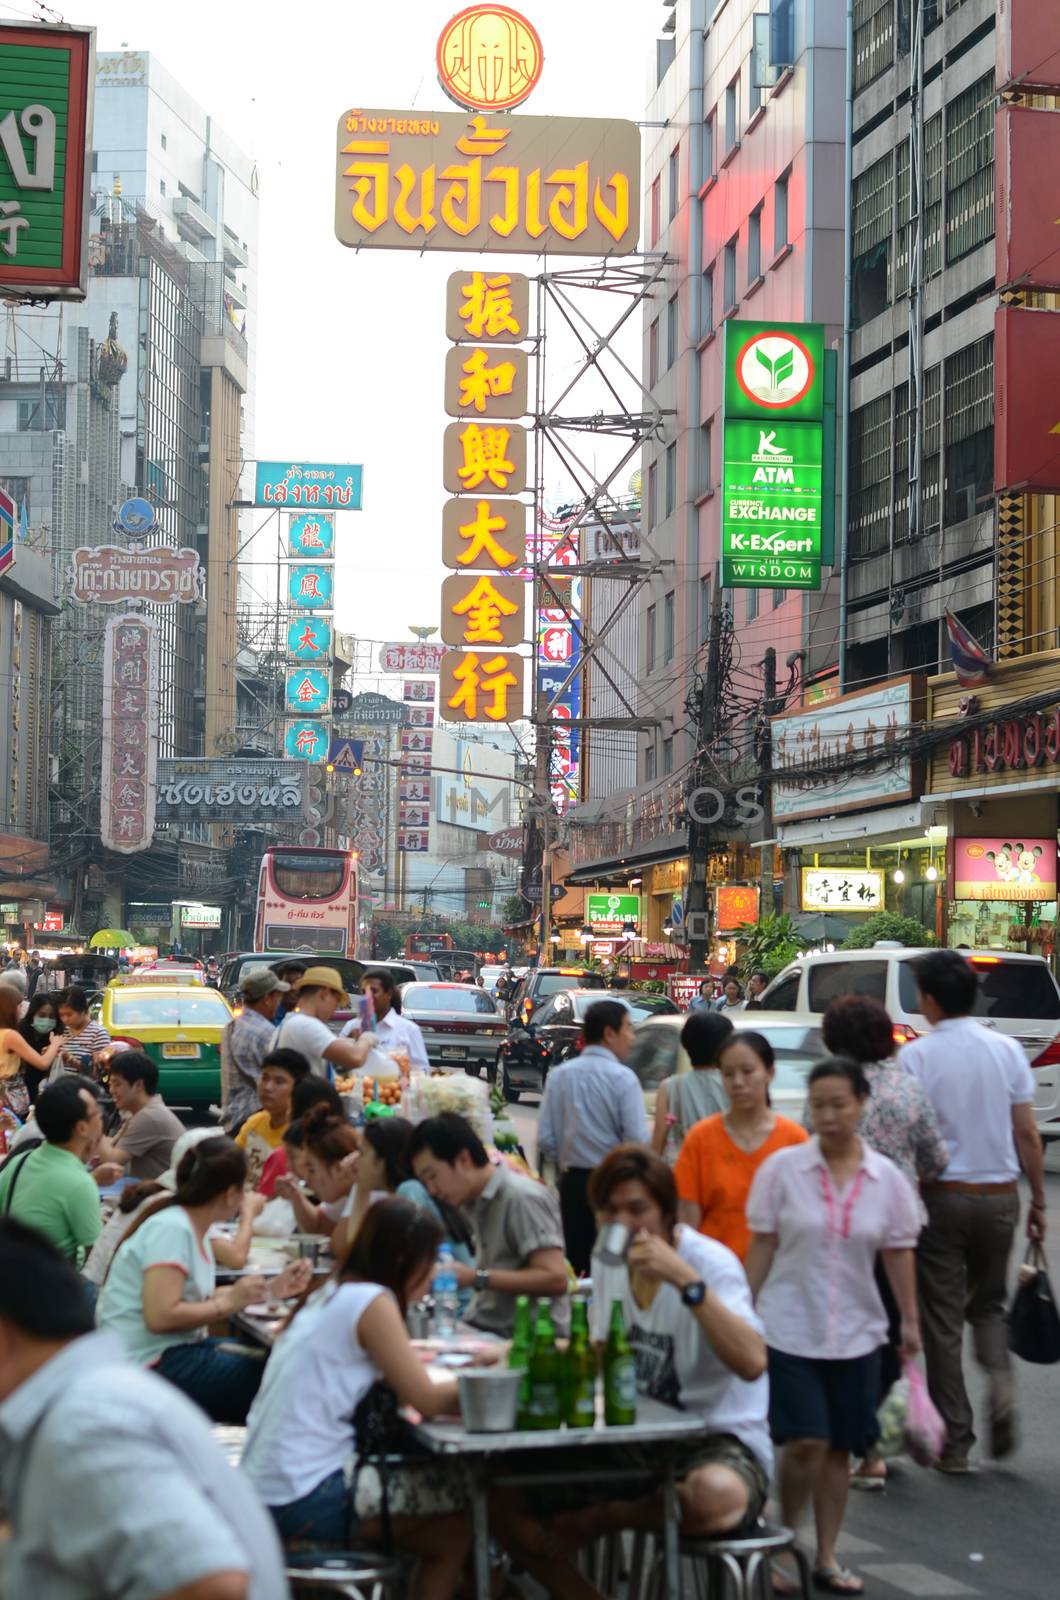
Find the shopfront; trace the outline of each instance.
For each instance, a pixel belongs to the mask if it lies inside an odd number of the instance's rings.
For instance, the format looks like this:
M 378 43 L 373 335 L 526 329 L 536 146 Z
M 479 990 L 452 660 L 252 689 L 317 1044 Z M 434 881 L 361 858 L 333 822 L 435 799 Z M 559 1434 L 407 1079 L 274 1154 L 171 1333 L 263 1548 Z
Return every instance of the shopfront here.
M 962 688 L 951 674 L 931 680 L 929 687 L 931 726 L 947 735 L 932 750 L 926 799 L 944 810 L 947 830 L 945 944 L 983 949 L 1013 949 L 1055 958 L 1057 902 L 1057 837 L 1060 778 L 1060 650 L 993 666 L 988 683 L 972 692 Z

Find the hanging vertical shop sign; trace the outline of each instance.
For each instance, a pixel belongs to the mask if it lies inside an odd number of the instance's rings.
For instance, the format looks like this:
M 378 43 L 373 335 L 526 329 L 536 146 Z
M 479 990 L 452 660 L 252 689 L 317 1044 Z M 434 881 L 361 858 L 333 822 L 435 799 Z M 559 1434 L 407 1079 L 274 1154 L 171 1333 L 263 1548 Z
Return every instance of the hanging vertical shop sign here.
M 284 753 L 290 759 L 315 763 L 326 761 L 330 741 L 329 726 L 322 721 L 307 718 L 286 724 L 284 732 Z
M 159 678 L 158 624 L 150 617 L 128 613 L 110 620 L 104 633 L 102 749 L 101 754 L 101 837 L 104 847 L 127 855 L 148 849 L 152 842 L 155 824 Z
M 0 124 L 0 287 L 15 294 L 28 294 L 41 301 L 85 299 L 90 177 L 88 160 L 95 65 L 94 31 L 40 24 L 26 25 L 0 24 L 0 77 L 3 115 Z
M 288 602 L 292 609 L 312 611 L 332 609 L 334 592 L 332 568 L 319 562 L 312 565 L 292 565 L 288 567 Z
M 526 415 L 528 399 L 528 359 L 526 351 L 510 346 L 489 348 L 459 345 L 449 350 L 446 358 L 444 403 L 446 414 L 456 418 L 472 417 L 510 420 Z
M 403 686 L 403 696 L 406 706 L 406 724 L 401 733 L 401 758 L 398 818 L 398 849 L 407 853 L 421 853 L 429 850 L 431 773 L 433 737 L 435 682 L 431 680 L 407 680 Z M 416 724 L 411 721 L 414 714 L 417 718 Z
M 287 670 L 285 689 L 285 702 L 287 711 L 321 715 L 330 708 L 331 696 L 331 671 L 303 666 Z
M 442 523 L 443 534 L 442 559 L 444 566 L 460 571 L 471 569 L 502 572 L 516 569 L 524 558 L 526 508 L 522 501 L 511 499 L 468 499 L 452 498 L 443 506 Z
M 823 565 L 833 559 L 834 521 L 834 429 L 826 425 L 831 410 L 823 325 L 816 324 L 750 323 L 730 319 L 724 329 L 723 499 L 721 536 L 723 586 L 819 589 Z
M 332 631 L 330 622 L 317 616 L 300 616 L 290 621 L 287 627 L 287 653 L 289 658 L 301 662 L 313 663 L 331 659 Z
M 0 487 L 0 575 L 14 566 L 16 555 L 16 532 L 18 525 L 18 510 L 12 497 Z
M 333 557 L 335 552 L 335 520 L 333 514 L 309 512 L 293 516 L 288 519 L 287 550 L 291 558 L 300 559 L 304 558 L 325 559 Z
M 460 272 L 450 275 L 447 286 L 446 317 L 446 335 L 454 343 L 505 343 L 524 338 L 529 322 L 529 279 L 524 274 Z
M 525 428 L 516 424 L 469 421 L 452 423 L 445 430 L 443 441 L 443 486 L 452 494 L 493 493 L 518 494 L 527 488 L 527 438 Z

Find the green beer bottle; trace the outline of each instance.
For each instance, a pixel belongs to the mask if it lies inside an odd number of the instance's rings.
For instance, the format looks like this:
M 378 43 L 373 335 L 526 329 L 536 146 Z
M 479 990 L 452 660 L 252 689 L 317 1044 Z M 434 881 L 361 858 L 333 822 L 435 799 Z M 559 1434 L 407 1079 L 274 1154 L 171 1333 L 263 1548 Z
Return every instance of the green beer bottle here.
M 575 1300 L 572 1307 L 571 1334 L 563 1365 L 563 1404 L 564 1420 L 569 1427 L 589 1428 L 594 1427 L 597 1365 L 595 1352 L 590 1344 L 587 1311 L 585 1301 Z
M 634 1359 L 625 1330 L 621 1301 L 615 1300 L 612 1304 L 609 1332 L 604 1357 L 604 1379 L 605 1423 L 609 1425 L 628 1425 L 636 1422 L 636 1375 Z
M 529 1298 L 525 1296 L 519 1296 L 516 1301 L 513 1335 L 508 1361 L 509 1369 L 523 1369 L 523 1378 L 520 1387 L 517 1412 L 517 1428 L 524 1429 L 528 1427 L 529 1386 L 529 1369 L 533 1334 Z
M 557 1348 L 550 1302 L 546 1299 L 539 1299 L 529 1365 L 529 1391 L 526 1427 L 536 1432 L 561 1426 L 561 1386 L 562 1374 L 560 1353 Z

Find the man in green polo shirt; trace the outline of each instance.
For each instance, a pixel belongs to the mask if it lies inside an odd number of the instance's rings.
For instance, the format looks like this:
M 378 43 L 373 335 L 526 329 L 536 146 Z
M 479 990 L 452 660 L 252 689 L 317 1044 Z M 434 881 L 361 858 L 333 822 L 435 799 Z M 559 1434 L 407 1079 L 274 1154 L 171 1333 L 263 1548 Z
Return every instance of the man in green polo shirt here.
M 65 1258 L 78 1267 L 102 1230 L 99 1189 L 83 1162 L 98 1143 L 103 1129 L 96 1085 L 81 1076 L 67 1075 L 44 1088 L 38 1097 L 35 1120 L 45 1142 L 27 1154 L 16 1150 L 0 1173 L 0 1217 L 9 1215 L 45 1236 Z

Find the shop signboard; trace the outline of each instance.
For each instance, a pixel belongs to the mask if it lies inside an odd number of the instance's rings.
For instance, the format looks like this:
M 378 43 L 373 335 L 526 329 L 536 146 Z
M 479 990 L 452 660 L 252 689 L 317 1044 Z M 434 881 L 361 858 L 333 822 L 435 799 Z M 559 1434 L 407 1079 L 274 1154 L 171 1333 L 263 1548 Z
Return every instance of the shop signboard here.
M 500 646 L 509 648 L 522 642 L 525 636 L 525 584 L 521 579 L 483 572 L 450 574 L 443 580 L 441 593 L 442 637 L 444 642 L 456 646 Z
M 638 893 L 607 892 L 607 893 L 588 893 L 585 898 L 586 922 L 596 932 L 623 932 L 625 923 L 632 923 L 639 927 L 641 902 Z
M 254 505 L 260 507 L 314 508 L 320 510 L 361 510 L 363 468 L 359 465 L 311 462 L 257 461 L 255 465 Z
M 540 79 L 544 61 L 541 39 L 532 24 L 520 13 L 505 5 L 481 4 L 469 6 L 450 19 L 440 35 L 437 48 L 438 81 L 448 97 L 461 107 L 495 112 L 512 109 L 526 100 Z
M 947 735 L 932 751 L 927 788 L 930 797 L 960 797 L 963 790 L 1010 789 L 1025 785 L 1042 786 L 1045 780 L 1060 777 L 1060 651 L 1048 651 L 1006 662 L 993 662 L 987 682 L 972 692 L 960 686 L 952 673 L 931 681 L 930 727 Z M 1029 698 L 1041 699 L 1055 691 L 1055 698 L 1030 713 L 1023 708 Z
M 292 609 L 304 611 L 332 610 L 334 587 L 332 566 L 317 563 L 312 565 L 290 565 L 287 570 L 288 603 Z
M 820 588 L 822 566 L 834 558 L 834 398 L 832 364 L 826 358 L 822 324 L 751 323 L 732 319 L 725 324 L 722 468 L 722 584 L 729 587 Z
M 305 809 L 306 774 L 303 766 L 285 760 L 234 756 L 222 758 L 160 758 L 157 764 L 157 820 L 161 822 L 194 821 L 260 824 L 301 818 Z
M 100 833 L 104 847 L 127 855 L 150 848 L 155 830 L 159 684 L 159 625 L 151 616 L 127 614 L 112 618 L 105 629 L 104 642 Z
M 94 31 L 36 23 L 28 25 L 5 23 L 0 28 L 0 75 L 3 85 L 3 117 L 0 121 L 0 249 L 3 253 L 2 279 L 6 289 L 41 300 L 84 300 L 91 176 L 87 168 L 94 82 Z
M 309 663 L 330 660 L 332 644 L 332 629 L 330 621 L 317 616 L 301 616 L 289 621 L 287 631 L 287 652 L 289 657 L 297 661 Z
M 222 917 L 222 907 L 199 904 L 183 904 L 178 907 L 181 928 L 206 930 L 220 928 Z
M 445 566 L 456 570 L 473 569 L 500 572 L 513 570 L 523 561 L 526 543 L 525 522 L 526 507 L 523 502 L 509 498 L 491 499 L 451 498 L 442 509 L 442 561 Z
M 699 994 L 702 976 L 693 974 L 670 974 L 667 979 L 667 991 L 669 996 L 682 1011 L 686 1011 Z
M 754 924 L 758 922 L 760 890 L 756 885 L 720 885 L 715 891 L 715 909 L 718 932 L 731 932 L 744 924 Z
M 322 720 L 305 718 L 300 720 L 287 723 L 284 730 L 284 749 L 287 759 L 319 763 L 326 759 L 330 743 L 328 727 Z
M 1057 897 L 1057 842 L 1055 835 L 1051 838 L 978 838 L 956 837 L 952 842 L 954 898 L 960 900 L 1017 902 L 1055 902 Z
M 319 715 L 324 713 L 330 705 L 332 688 L 330 671 L 304 666 L 287 669 L 285 684 L 286 711 Z
M 924 718 L 925 679 L 915 676 L 891 680 L 883 687 L 854 692 L 805 710 L 801 709 L 771 719 L 774 772 L 786 774 L 773 783 L 773 819 L 780 823 L 805 817 L 814 818 L 909 800 L 920 797 L 920 774 L 906 747 L 907 734 Z
M 347 720 L 358 726 L 400 726 L 405 722 L 406 710 L 403 704 L 379 693 L 365 692 L 354 696 L 346 714 Z
M 349 247 L 542 255 L 621 256 L 636 250 L 640 229 L 641 136 L 635 123 L 614 119 L 547 117 L 352 109 L 338 118 L 335 229 L 338 240 Z
M 518 494 L 527 488 L 527 433 L 525 428 L 517 424 L 468 421 L 448 424 L 443 435 L 443 485 L 452 495 L 482 493 Z
M 525 338 L 529 322 L 529 278 L 523 274 L 473 271 L 452 273 L 448 279 L 446 307 L 446 335 L 453 343 L 507 343 Z
M 801 869 L 801 909 L 806 912 L 879 912 L 885 908 L 885 873 L 881 870 L 816 867 Z
M 489 835 L 486 844 L 486 848 L 493 853 L 512 856 L 522 856 L 525 850 L 526 842 L 525 831 L 521 828 L 506 828 Z
M 379 662 L 381 671 L 388 673 L 417 672 L 437 672 L 446 653 L 444 646 L 425 642 L 413 643 L 385 643 L 380 647 Z
M 107 604 L 126 604 L 132 601 L 149 601 L 153 604 L 179 603 L 195 604 L 201 596 L 204 576 L 197 549 L 162 546 L 146 549 L 130 549 L 113 546 L 76 548 L 71 555 L 71 599 L 84 603 Z
M 429 679 L 421 680 L 405 680 L 403 684 L 403 700 L 406 704 L 411 703 L 426 702 L 431 704 L 435 703 L 437 685 Z
M 334 514 L 309 512 L 292 516 L 288 519 L 287 540 L 287 555 L 296 559 L 304 558 L 329 559 L 335 555 L 335 525 Z
M 450 650 L 441 664 L 440 709 L 443 720 L 454 722 L 509 722 L 522 717 L 524 702 L 525 662 L 521 656 L 488 648 L 481 651 L 467 650 Z
M 459 418 L 468 417 L 514 419 L 526 414 L 528 407 L 528 356 L 524 350 L 513 346 L 495 347 L 456 345 L 447 352 L 445 366 L 444 408 L 448 416 Z

